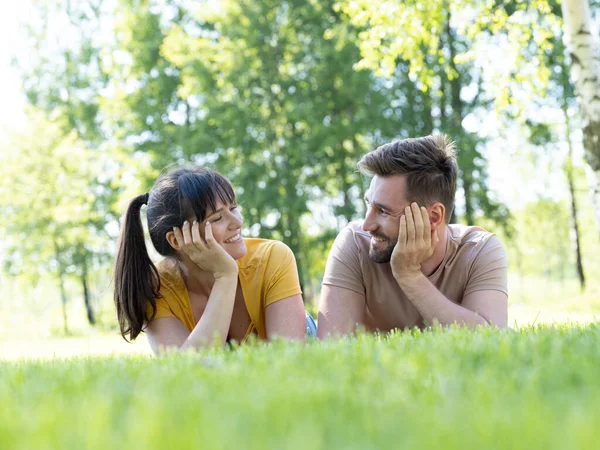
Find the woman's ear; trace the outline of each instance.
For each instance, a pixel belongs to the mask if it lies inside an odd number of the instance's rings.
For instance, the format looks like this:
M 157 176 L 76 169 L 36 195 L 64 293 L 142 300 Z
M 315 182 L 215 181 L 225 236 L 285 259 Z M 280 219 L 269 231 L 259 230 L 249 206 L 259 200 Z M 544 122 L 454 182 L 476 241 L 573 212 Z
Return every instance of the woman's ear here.
M 180 250 L 180 246 L 173 231 L 169 231 L 166 233 L 166 237 L 167 241 L 172 248 L 178 251 Z
M 431 228 L 432 230 L 436 229 L 445 223 L 445 207 L 441 202 L 437 202 L 430 206 L 429 211 L 429 216 Z

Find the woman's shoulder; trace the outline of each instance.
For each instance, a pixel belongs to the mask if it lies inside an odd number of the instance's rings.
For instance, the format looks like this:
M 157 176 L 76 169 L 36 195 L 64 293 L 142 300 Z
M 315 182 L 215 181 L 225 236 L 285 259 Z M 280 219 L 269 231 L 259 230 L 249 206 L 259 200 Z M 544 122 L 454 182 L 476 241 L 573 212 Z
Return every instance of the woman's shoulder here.
M 187 290 L 177 262 L 171 258 L 166 258 L 155 264 L 160 280 L 160 285 L 159 296 L 154 299 L 155 309 L 149 301 L 146 308 L 147 317 L 159 318 L 164 317 L 174 317 L 182 321 L 191 332 L 194 325 Z
M 237 261 L 240 268 L 250 267 L 259 264 L 263 264 L 268 261 L 275 261 L 282 260 L 288 257 L 293 257 L 293 253 L 289 247 L 283 242 L 276 240 L 257 238 L 244 238 L 247 250 L 247 252 L 245 256 Z
M 185 289 L 185 285 L 177 262 L 171 258 L 166 258 L 155 264 L 160 278 L 161 288 L 168 288 L 176 292 L 182 289 Z

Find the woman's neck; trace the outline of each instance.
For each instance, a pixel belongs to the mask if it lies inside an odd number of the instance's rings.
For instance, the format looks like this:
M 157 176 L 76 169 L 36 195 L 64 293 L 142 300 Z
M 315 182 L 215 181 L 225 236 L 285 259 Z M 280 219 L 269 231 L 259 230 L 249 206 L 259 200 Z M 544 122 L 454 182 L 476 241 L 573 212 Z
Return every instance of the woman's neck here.
M 184 283 L 188 291 L 200 295 L 209 295 L 215 282 L 214 276 L 209 272 L 203 270 L 190 260 L 178 260 L 177 262 L 183 277 Z

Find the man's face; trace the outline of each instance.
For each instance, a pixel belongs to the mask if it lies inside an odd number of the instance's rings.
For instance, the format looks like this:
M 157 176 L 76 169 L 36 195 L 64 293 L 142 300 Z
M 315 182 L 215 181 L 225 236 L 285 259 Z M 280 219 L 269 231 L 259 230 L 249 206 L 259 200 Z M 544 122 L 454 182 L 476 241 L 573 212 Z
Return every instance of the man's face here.
M 369 188 L 365 195 L 365 200 L 367 204 L 367 211 L 362 229 L 372 235 L 368 254 L 375 263 L 386 263 L 390 261 L 393 250 L 397 242 L 399 233 L 399 223 L 401 215 L 405 213 L 403 209 L 411 204 L 406 198 L 406 181 L 404 175 L 394 175 L 386 177 L 375 176 L 372 180 Z

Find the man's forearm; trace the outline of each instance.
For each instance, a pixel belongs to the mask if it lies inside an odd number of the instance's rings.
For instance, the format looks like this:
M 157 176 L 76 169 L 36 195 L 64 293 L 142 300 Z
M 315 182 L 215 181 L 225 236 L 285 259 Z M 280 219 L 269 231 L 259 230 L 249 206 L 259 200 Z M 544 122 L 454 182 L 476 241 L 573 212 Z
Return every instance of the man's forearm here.
M 427 325 L 433 325 L 436 321 L 443 325 L 450 325 L 455 323 L 472 327 L 479 325 L 489 325 L 488 321 L 476 313 L 453 302 L 444 296 L 429 280 L 422 272 L 407 276 L 399 276 L 396 280 L 409 300 L 419 312 Z

